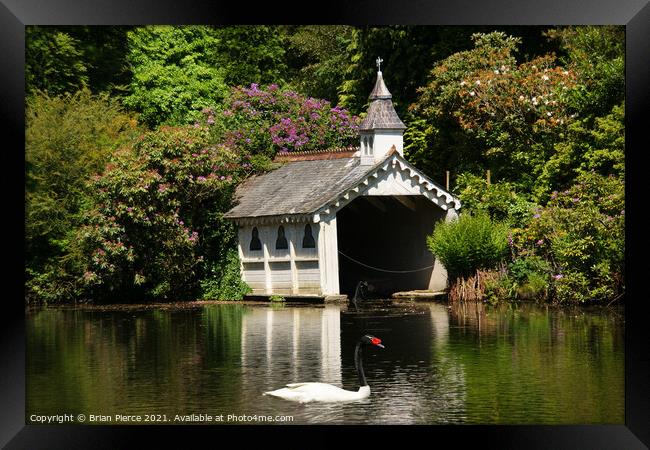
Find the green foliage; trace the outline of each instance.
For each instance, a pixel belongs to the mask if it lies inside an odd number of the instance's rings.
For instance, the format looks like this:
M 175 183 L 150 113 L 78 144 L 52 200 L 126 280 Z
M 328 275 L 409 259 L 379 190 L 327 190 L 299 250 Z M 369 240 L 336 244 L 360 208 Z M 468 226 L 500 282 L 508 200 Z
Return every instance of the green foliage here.
M 133 137 L 137 131 L 135 120 L 123 112 L 115 100 L 109 99 L 106 95 L 94 96 L 85 89 L 71 96 L 51 97 L 46 94 L 33 96 L 28 99 L 26 115 L 26 146 L 25 151 L 26 169 L 26 236 L 29 249 L 38 239 L 61 239 L 73 225 L 72 221 L 84 202 L 85 182 L 93 174 L 100 172 L 113 151 Z
M 40 90 L 53 96 L 67 93 L 71 94 L 82 88 L 88 88 L 94 93 L 109 92 L 114 95 L 121 94 L 125 85 L 129 83 L 131 75 L 126 64 L 127 43 L 126 34 L 131 27 L 121 26 L 100 27 L 94 26 L 27 26 L 25 30 L 26 36 L 25 70 L 26 84 L 26 91 L 29 96 Z
M 611 174 L 624 180 L 625 172 L 625 137 L 624 104 L 614 106 L 610 113 L 603 117 L 589 117 L 575 121 L 569 126 L 565 135 L 566 139 L 555 144 L 553 153 L 543 166 L 539 177 L 536 181 L 534 193 L 539 202 L 548 201 L 552 190 L 560 191 L 569 188 L 577 176 L 592 170 L 605 176 Z
M 297 70 L 291 81 L 292 86 L 300 93 L 312 97 L 326 99 L 335 105 L 338 101 L 338 88 L 344 81 L 347 54 L 346 50 L 350 44 L 354 27 L 338 25 L 309 25 L 307 26 L 300 26 L 288 36 L 288 54 Z
M 563 63 L 579 74 L 580 83 L 570 92 L 569 100 L 573 109 L 579 116 L 586 117 L 592 115 L 605 115 L 616 105 L 620 103 L 625 97 L 625 32 L 623 26 L 571 26 L 547 31 L 547 37 L 559 41 L 561 57 Z
M 556 300 L 560 302 L 582 302 L 612 298 L 624 290 L 624 261 L 625 237 L 624 183 L 612 175 L 605 177 L 593 171 L 579 175 L 574 186 L 564 191 L 552 193 L 550 202 L 544 207 L 539 209 L 527 227 L 521 230 L 515 230 L 514 245 L 516 253 L 524 255 L 539 255 L 551 263 L 554 275 L 553 279 L 556 286 Z
M 74 92 L 88 85 L 88 64 L 83 60 L 80 48 L 80 42 L 69 35 L 52 27 L 36 26 L 25 26 L 25 71 L 26 91 L 29 95 L 38 91 L 42 91 L 54 96 L 69 92 Z
M 26 267 L 26 282 L 25 286 L 26 298 L 28 302 L 37 302 L 43 304 L 51 304 L 60 303 L 66 301 L 74 301 L 82 294 L 82 290 L 73 272 L 63 264 L 56 261 L 42 267 L 39 271 Z
M 242 300 L 246 294 L 253 291 L 241 278 L 239 257 L 236 248 L 228 252 L 224 261 L 211 267 L 208 277 L 201 281 L 202 296 L 204 299 L 227 300 Z
M 219 28 L 215 31 L 216 41 L 211 51 L 215 52 L 216 65 L 224 70 L 224 81 L 228 86 L 249 85 L 253 83 L 263 84 L 273 83 L 284 84 L 287 67 L 285 60 L 285 47 L 284 36 L 277 27 L 264 25 L 247 26 L 230 26 Z
M 513 298 L 514 288 L 512 281 L 503 270 L 499 271 L 495 271 L 488 273 L 492 276 L 484 276 L 483 287 L 483 300 L 488 303 L 495 305 L 501 302 L 505 299 Z
M 550 284 L 551 266 L 546 260 L 538 256 L 532 255 L 531 256 L 521 257 L 516 259 L 508 265 L 508 275 L 517 298 L 526 299 L 531 299 L 535 298 L 540 299 L 546 297 Z
M 120 293 L 122 301 L 136 299 L 140 297 L 171 300 L 191 299 L 200 294 L 200 280 L 213 277 L 209 272 L 213 265 L 226 263 L 228 250 L 233 248 L 235 235 L 232 224 L 225 224 L 221 215 L 230 208 L 235 184 L 253 171 L 249 155 L 234 152 L 223 146 L 210 143 L 208 130 L 203 127 L 163 127 L 158 131 L 150 132 L 142 136 L 132 149 L 128 148 L 117 154 L 101 177 L 96 177 L 92 184 L 96 197 L 95 202 L 97 206 L 87 213 L 85 225 L 77 234 L 88 260 L 82 279 L 92 298 L 109 298 Z
M 269 297 L 269 301 L 274 302 L 284 302 L 285 300 L 285 298 L 283 296 L 279 295 L 272 295 Z
M 575 84 L 575 73 L 557 65 L 552 55 L 539 56 L 531 61 L 518 64 L 514 56 L 521 41 L 500 31 L 487 34 L 474 34 L 474 49 L 456 53 L 441 61 L 433 68 L 429 84 L 421 89 L 421 96 L 413 106 L 413 112 L 426 119 L 429 125 L 425 140 L 432 156 L 439 152 L 436 158 L 447 167 L 451 166 L 460 172 L 468 171 L 476 172 L 477 166 L 490 168 L 495 179 L 516 182 L 526 190 L 531 186 L 561 133 L 572 120 L 565 99 L 569 89 Z M 428 153 L 419 152 L 425 165 Z
M 129 70 L 126 59 L 128 51 L 127 32 L 134 27 L 128 26 L 56 26 L 49 29 L 58 30 L 66 33 L 78 42 L 78 47 L 83 53 L 82 60 L 87 68 L 88 82 L 88 88 L 94 93 L 107 92 L 115 96 L 121 96 L 131 79 L 132 74 Z
M 27 279 L 27 296 L 30 300 L 38 298 L 51 302 L 71 297 L 75 290 L 70 278 L 76 267 L 75 259 L 77 254 L 74 232 L 80 223 L 82 211 L 88 207 L 91 193 L 85 185 L 91 175 L 101 172 L 105 163 L 116 149 L 130 141 L 139 132 L 135 120 L 123 112 L 117 102 L 106 95 L 93 96 L 87 89 L 76 93 L 57 97 L 40 94 L 29 97 L 26 110 L 25 159 L 26 164 L 25 199 L 25 245 L 28 270 Z M 60 280 L 59 286 L 55 282 L 56 278 Z
M 431 236 L 427 237 L 427 244 L 430 250 L 443 264 L 452 278 L 460 276 L 465 277 L 474 273 L 479 269 L 493 269 L 506 257 L 508 247 L 507 242 L 508 230 L 506 224 L 491 221 L 487 214 L 461 214 L 457 220 L 446 222 L 442 221 L 437 223 Z
M 260 88 L 256 83 L 249 87 L 235 87 L 226 101 L 222 113 L 207 107 L 204 111 L 206 123 L 213 131 L 214 139 L 220 140 L 230 147 L 253 154 L 261 154 L 272 158 L 277 153 L 343 147 L 356 143 L 357 137 L 358 117 L 350 116 L 346 110 L 338 107 L 332 107 L 328 101 L 303 96 L 295 92 L 280 88 L 275 84 Z
M 487 179 L 467 173 L 461 173 L 457 179 L 456 190 L 464 210 L 470 212 L 485 212 L 492 218 L 500 221 L 509 217 L 510 210 L 516 206 L 519 198 L 514 192 L 514 187 L 511 183 L 505 182 L 487 184 Z
M 514 279 L 514 281 L 520 284 L 525 283 L 531 274 L 550 274 L 551 267 L 547 261 L 540 257 L 535 255 L 527 257 L 523 257 L 516 259 L 508 265 L 508 273 L 510 277 Z
M 130 87 L 130 94 L 123 99 L 125 105 L 141 114 L 141 120 L 151 127 L 161 124 L 171 124 L 175 125 L 191 123 L 199 118 L 201 109 L 219 103 L 227 93 L 225 81 L 225 70 L 217 65 L 218 61 L 215 51 L 219 42 L 217 30 L 206 26 L 147 26 L 134 29 L 128 33 L 129 54 L 128 59 L 133 75 Z

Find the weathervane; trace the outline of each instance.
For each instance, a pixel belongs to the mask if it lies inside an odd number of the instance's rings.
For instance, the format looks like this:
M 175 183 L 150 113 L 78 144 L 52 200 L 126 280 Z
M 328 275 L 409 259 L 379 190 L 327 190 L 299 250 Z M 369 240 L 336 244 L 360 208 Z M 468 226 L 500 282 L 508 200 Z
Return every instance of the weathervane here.
M 381 70 L 380 66 L 383 61 L 384 60 L 379 57 L 376 60 L 377 68 L 378 66 L 378 71 L 381 72 Z

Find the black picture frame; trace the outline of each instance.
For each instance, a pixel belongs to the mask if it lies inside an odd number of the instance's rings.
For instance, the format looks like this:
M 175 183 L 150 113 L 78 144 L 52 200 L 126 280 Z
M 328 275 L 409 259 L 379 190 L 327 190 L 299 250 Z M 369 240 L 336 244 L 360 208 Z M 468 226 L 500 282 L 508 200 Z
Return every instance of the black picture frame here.
M 403 433 L 405 443 L 416 444 L 420 438 L 437 447 L 443 438 L 448 446 L 461 447 L 471 442 L 486 448 L 539 448 L 638 449 L 650 446 L 650 379 L 647 318 L 645 305 L 643 256 L 648 254 L 648 240 L 644 234 L 644 154 L 649 148 L 646 138 L 650 85 L 650 5 L 647 0 L 572 0 L 522 1 L 496 0 L 480 3 L 469 0 L 429 3 L 414 1 L 367 0 L 353 3 L 338 0 L 320 3 L 317 8 L 304 3 L 294 5 L 271 2 L 259 5 L 242 2 L 114 0 L 1 0 L 0 5 L 0 109 L 2 129 L 5 204 L 15 202 L 11 213 L 5 215 L 5 242 L 18 242 L 19 233 L 24 233 L 24 67 L 24 25 L 90 25 L 189 24 L 197 23 L 228 24 L 274 23 L 279 24 L 313 23 L 328 24 L 517 25 L 617 24 L 626 26 L 626 267 L 627 273 L 625 387 L 625 425 L 521 426 L 339 427 L 308 426 L 266 427 L 158 426 L 146 427 L 132 426 L 25 425 L 25 338 L 24 303 L 19 298 L 24 290 L 24 261 L 20 247 L 5 253 L 5 285 L 11 287 L 3 302 L 0 353 L 3 364 L 0 380 L 0 444 L 9 448 L 126 448 L 134 445 L 134 439 L 144 439 L 150 448 L 161 444 L 188 447 L 204 442 L 214 445 L 224 444 L 228 438 L 264 437 L 268 442 L 289 445 L 340 440 L 339 428 L 348 436 L 363 435 L 368 445 L 381 442 L 388 433 Z M 305 438 L 305 432 L 319 435 Z

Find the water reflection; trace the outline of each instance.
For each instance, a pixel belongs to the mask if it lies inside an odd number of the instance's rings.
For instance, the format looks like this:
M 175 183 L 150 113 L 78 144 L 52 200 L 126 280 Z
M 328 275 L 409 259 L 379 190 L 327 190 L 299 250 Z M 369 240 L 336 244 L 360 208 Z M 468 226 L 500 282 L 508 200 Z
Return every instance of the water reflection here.
M 241 355 L 242 381 L 247 390 L 260 392 L 262 382 L 271 389 L 290 382 L 318 381 L 337 385 L 341 384 L 340 312 L 339 306 L 327 306 L 322 308 L 249 308 L 242 318 L 241 337 Z
M 114 414 L 236 414 L 293 415 L 295 423 L 399 423 L 422 424 L 465 423 L 623 423 L 623 331 L 623 312 L 606 309 L 555 309 L 528 305 L 493 308 L 482 304 L 446 305 L 431 303 L 366 303 L 358 309 L 335 305 L 305 307 L 228 304 L 189 308 L 150 308 L 114 310 L 70 309 L 46 309 L 27 314 L 27 418 L 31 414 L 83 413 Z M 320 381 L 355 390 L 359 387 L 353 360 L 354 346 L 361 335 L 371 333 L 383 339 L 386 350 L 367 349 L 363 363 L 372 394 L 367 400 L 345 404 L 296 404 L 260 395 L 291 382 Z

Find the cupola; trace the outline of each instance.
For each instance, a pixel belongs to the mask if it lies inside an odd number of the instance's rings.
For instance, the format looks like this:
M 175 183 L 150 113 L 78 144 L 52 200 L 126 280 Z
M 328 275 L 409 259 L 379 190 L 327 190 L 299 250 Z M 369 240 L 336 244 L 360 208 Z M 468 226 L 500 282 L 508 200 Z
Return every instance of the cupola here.
M 376 61 L 378 69 L 376 83 L 369 97 L 370 102 L 366 116 L 359 127 L 360 135 L 360 152 L 362 165 L 371 165 L 383 160 L 393 146 L 399 154 L 403 156 L 403 134 L 405 126 L 396 113 L 392 101 L 392 96 L 384 82 L 380 66 L 383 61 L 380 57 Z

